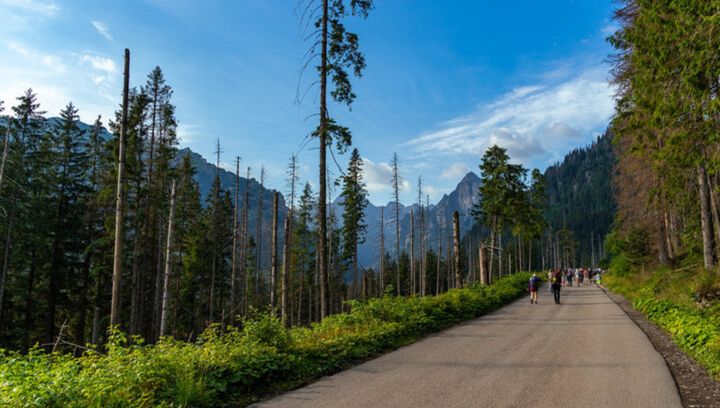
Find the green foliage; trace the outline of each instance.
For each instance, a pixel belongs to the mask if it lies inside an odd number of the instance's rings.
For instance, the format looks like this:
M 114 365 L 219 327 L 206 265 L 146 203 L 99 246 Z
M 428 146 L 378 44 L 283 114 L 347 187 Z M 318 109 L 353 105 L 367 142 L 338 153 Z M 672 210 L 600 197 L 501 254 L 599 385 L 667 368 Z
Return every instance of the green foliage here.
M 614 231 L 606 237 L 606 246 L 610 252 L 611 258 L 609 268 L 616 274 L 623 276 L 647 263 L 649 259 L 650 251 L 649 237 L 645 230 L 637 228 L 633 228 L 625 238 L 619 232 Z
M 493 310 L 523 295 L 530 274 L 516 274 L 503 279 L 490 286 L 477 285 L 463 289 L 455 289 L 436 297 L 405 297 L 385 296 L 364 302 L 350 301 L 351 312 L 333 315 L 309 327 L 285 329 L 277 318 L 264 314 L 253 320 L 243 321 L 243 329 L 211 327 L 192 343 L 163 338 L 157 345 L 145 345 L 138 337 L 130 338 L 117 331 L 111 334 L 105 354 L 91 350 L 78 358 L 62 354 L 48 354 L 35 347 L 27 355 L 0 350 L 0 405 L 10 407 L 166 407 L 244 405 L 266 393 L 298 385 L 318 376 L 334 372 L 350 364 L 408 343 L 423 335 Z

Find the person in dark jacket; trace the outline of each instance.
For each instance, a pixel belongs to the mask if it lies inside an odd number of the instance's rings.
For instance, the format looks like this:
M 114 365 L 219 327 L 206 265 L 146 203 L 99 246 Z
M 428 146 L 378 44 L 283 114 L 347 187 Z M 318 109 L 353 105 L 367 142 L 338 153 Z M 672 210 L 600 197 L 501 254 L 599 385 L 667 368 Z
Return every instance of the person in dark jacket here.
M 555 304 L 560 304 L 560 293 L 562 285 L 562 274 L 560 270 L 555 270 L 552 274 L 550 279 L 552 280 L 550 282 L 555 302 Z

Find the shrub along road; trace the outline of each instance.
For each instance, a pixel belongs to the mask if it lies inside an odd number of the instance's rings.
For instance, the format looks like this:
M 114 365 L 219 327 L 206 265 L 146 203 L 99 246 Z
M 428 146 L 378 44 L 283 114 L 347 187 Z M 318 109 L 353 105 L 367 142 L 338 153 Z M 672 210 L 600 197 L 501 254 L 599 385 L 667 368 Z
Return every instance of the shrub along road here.
M 418 342 L 348 370 L 320 380 L 303 388 L 254 405 L 258 407 L 443 407 L 575 407 L 582 406 L 605 407 L 680 407 L 681 403 L 675 383 L 664 361 L 644 334 L 609 297 L 596 287 L 564 288 L 562 305 L 555 305 L 547 290 L 541 290 L 539 305 L 533 305 L 525 298 L 495 312 L 428 337 Z

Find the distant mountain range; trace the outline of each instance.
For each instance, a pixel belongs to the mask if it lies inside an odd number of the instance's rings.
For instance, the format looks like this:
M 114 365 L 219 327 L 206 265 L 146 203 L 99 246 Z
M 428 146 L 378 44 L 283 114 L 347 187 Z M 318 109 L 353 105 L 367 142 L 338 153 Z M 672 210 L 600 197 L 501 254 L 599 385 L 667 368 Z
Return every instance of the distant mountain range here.
M 612 191 L 612 170 L 614 159 L 611 142 L 612 136 L 609 131 L 590 146 L 574 150 L 567 155 L 563 161 L 546 169 L 548 204 L 548 221 L 554 230 L 567 226 L 579 241 L 577 257 L 583 262 L 589 261 L 591 252 L 600 257 L 602 239 L 609 230 L 615 213 L 615 206 Z M 452 216 L 455 211 L 459 211 L 461 236 L 465 235 L 473 229 L 475 222 L 471 212 L 477 201 L 477 193 L 482 181 L 476 173 L 468 172 L 452 192 L 443 196 L 437 203 L 429 206 L 429 241 L 434 249 L 442 236 L 444 248 L 448 244 L 452 231 Z M 364 220 L 368 227 L 366 240 L 359 248 L 359 261 L 363 267 L 376 267 L 379 261 L 380 211 L 384 209 L 385 250 L 394 257 L 396 240 L 395 217 L 395 203 L 391 202 L 383 206 L 376 206 L 368 202 Z M 243 177 L 241 168 L 240 195 L 242 201 L 248 188 L 250 197 L 249 222 L 249 231 L 254 237 L 257 223 L 258 194 L 262 194 L 263 209 L 262 218 L 262 236 L 266 244 L 271 234 L 273 196 L 276 190 L 262 186 L 256 179 Z M 235 183 L 235 173 L 217 167 L 189 148 L 182 148 L 177 155 L 178 163 L 185 155 L 189 156 L 196 171 L 195 179 L 198 183 L 204 205 L 216 173 L 220 176 L 222 188 L 234 193 Z M 401 251 L 410 248 L 410 215 L 411 209 L 418 218 L 418 203 L 406 207 L 401 203 L 399 209 Z M 279 205 L 280 209 L 279 224 L 281 230 L 287 210 L 284 197 L 280 194 Z M 344 211 L 339 197 L 333 202 L 332 207 L 339 221 Z M 263 245 L 263 266 L 269 267 L 270 249 L 268 245 Z M 82 130 L 88 130 L 91 125 L 80 123 Z M 103 128 L 105 138 L 113 137 Z M 48 122 L 53 123 L 59 119 L 51 118 Z M 472 235 L 483 234 L 475 230 Z
M 428 244 L 436 247 L 439 236 L 448 240 L 452 233 L 452 217 L 454 212 L 458 211 L 460 215 L 460 229 L 461 235 L 470 230 L 474 222 L 471 211 L 476 201 L 478 189 L 480 185 L 480 179 L 475 173 L 471 172 L 465 176 L 451 193 L 443 196 L 437 204 L 430 204 L 427 216 L 428 224 Z M 380 230 L 381 208 L 384 212 L 385 251 L 395 256 L 397 239 L 395 202 L 391 202 L 383 206 L 376 206 L 369 202 L 366 208 L 364 220 L 368 227 L 367 237 L 364 243 L 360 245 L 358 257 L 361 264 L 366 267 L 374 267 L 378 265 L 380 253 Z M 401 251 L 410 249 L 410 214 L 412 209 L 418 226 L 419 208 L 417 203 L 406 207 L 401 203 L 399 207 Z M 334 201 L 334 208 L 337 214 L 341 215 L 343 211 L 341 200 Z M 420 231 L 416 230 L 416 251 L 418 247 Z M 448 245 L 444 240 L 443 245 Z

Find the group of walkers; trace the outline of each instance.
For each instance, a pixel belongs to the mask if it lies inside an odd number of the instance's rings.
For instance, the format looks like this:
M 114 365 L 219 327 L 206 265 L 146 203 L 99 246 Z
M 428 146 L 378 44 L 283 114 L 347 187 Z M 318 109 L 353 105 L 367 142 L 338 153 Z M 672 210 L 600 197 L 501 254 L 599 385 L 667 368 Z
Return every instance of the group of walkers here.
M 548 271 L 548 290 L 553 293 L 555 304 L 560 304 L 560 292 L 562 287 L 573 287 L 571 286 L 581 287 L 584 283 L 591 284 L 593 281 L 597 287 L 601 282 L 601 276 L 603 272 L 601 269 L 575 268 L 569 268 L 565 270 L 559 269 L 555 269 Z M 534 272 L 528 283 L 528 290 L 530 293 L 530 298 L 531 304 L 538 304 L 538 293 L 542 284 L 541 279 Z

